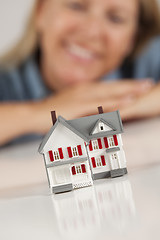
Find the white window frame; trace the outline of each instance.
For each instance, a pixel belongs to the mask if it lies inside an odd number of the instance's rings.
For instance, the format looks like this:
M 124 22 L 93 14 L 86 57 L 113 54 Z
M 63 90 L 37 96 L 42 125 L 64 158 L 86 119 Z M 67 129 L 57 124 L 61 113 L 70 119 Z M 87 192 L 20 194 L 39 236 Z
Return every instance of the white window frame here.
M 97 140 L 92 140 L 92 144 L 93 150 L 98 150 L 99 149 L 98 142 Z
M 97 167 L 102 167 L 102 162 L 101 157 L 97 157 L 95 158 L 96 166 Z
M 112 137 L 108 137 L 108 143 L 109 147 L 114 147 L 115 145 L 114 139 L 113 136 Z
M 77 165 L 75 166 L 76 174 L 81 174 L 82 172 L 81 165 Z
M 117 160 L 118 161 L 119 160 L 118 155 L 117 153 L 113 153 L 112 155 L 111 153 L 111 159 L 113 160 Z
M 99 123 L 99 129 L 100 131 L 104 131 L 104 123 L 100 122 L 102 123 Z M 103 127 L 103 130 L 100 128 Z
M 54 160 L 60 160 L 60 158 L 59 151 L 57 150 L 52 152 L 54 153 L 53 154 Z
M 73 157 L 78 157 L 79 155 L 77 146 L 71 148 Z

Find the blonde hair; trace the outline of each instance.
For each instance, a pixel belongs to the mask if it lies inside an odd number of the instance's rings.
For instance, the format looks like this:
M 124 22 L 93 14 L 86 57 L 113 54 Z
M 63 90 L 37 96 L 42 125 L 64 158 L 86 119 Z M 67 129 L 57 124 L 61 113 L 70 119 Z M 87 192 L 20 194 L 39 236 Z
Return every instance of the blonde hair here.
M 160 34 L 160 15 L 159 6 L 157 0 L 140 0 L 140 11 L 139 24 L 135 46 L 131 55 L 136 56 L 142 49 L 150 39 L 159 34 Z M 4 67 L 16 66 L 20 64 L 31 55 L 33 54 L 36 49 L 38 45 L 38 36 L 35 25 L 35 17 L 38 5 L 41 0 L 36 0 L 33 9 L 32 13 L 29 20 L 25 31 L 23 35 L 19 41 L 14 47 L 14 48 L 9 51 L 3 56 L 0 59 L 0 64 Z

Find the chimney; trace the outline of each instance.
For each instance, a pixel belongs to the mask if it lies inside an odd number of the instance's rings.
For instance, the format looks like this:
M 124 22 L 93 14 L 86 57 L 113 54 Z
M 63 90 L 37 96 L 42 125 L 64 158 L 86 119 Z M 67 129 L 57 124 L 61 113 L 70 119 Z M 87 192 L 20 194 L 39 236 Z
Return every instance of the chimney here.
M 51 115 L 53 126 L 55 124 L 57 120 L 56 115 L 56 111 L 51 111 Z
M 102 106 L 99 106 L 98 109 L 99 114 L 103 114 L 104 113 L 103 110 Z

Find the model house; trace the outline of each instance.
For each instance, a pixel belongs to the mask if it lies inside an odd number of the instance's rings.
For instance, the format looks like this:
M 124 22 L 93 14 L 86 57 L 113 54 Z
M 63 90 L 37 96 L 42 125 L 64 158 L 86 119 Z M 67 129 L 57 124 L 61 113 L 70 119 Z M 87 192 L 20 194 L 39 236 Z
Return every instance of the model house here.
M 103 113 L 102 107 L 99 107 L 99 114 L 72 120 L 66 120 L 60 116 L 56 119 L 55 112 L 52 112 L 53 127 L 52 127 L 42 142 L 39 148 L 39 152 L 43 154 L 50 188 L 51 188 L 53 193 L 65 192 L 66 191 L 71 191 L 72 189 L 84 187 L 92 185 L 94 180 L 110 177 L 118 177 L 127 173 L 126 162 L 121 135 L 123 128 L 120 116 L 119 111 L 107 113 Z

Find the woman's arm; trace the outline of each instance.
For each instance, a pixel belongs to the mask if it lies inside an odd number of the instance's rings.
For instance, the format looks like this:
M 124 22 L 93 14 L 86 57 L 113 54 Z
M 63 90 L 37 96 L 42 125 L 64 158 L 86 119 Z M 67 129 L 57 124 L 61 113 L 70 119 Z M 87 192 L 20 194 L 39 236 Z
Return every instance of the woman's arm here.
M 84 116 L 93 114 L 97 114 L 97 107 L 102 105 L 105 112 L 116 110 L 123 106 L 130 104 L 133 100 L 135 98 L 149 90 L 153 86 L 147 82 L 125 81 L 127 80 L 119 82 L 112 82 L 108 83 L 104 82 L 98 82 L 94 83 L 84 84 L 73 86 L 63 90 L 52 96 L 40 101 L 34 102 L 13 103 L 9 102 L 0 104 L 0 145 L 4 144 L 17 137 L 28 134 L 32 133 L 39 134 L 44 134 L 51 128 L 52 122 L 50 116 L 50 111 L 56 110 L 57 116 L 60 115 L 67 119 L 71 119 Z
M 127 120 L 144 118 L 148 118 L 158 116 L 160 116 L 160 83 L 159 83 L 152 89 L 147 93 L 137 98 L 130 104 L 126 106 L 121 106 L 120 111 L 121 115 L 123 120 Z
M 14 103 L 8 102 L 10 103 L 1 103 L 0 106 L 0 145 L 4 144 L 15 138 L 20 136 L 23 135 L 36 132 L 36 123 L 37 119 L 36 118 L 36 114 L 34 114 L 33 104 L 31 103 Z

